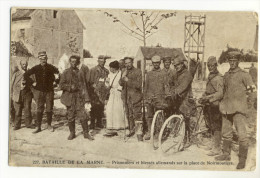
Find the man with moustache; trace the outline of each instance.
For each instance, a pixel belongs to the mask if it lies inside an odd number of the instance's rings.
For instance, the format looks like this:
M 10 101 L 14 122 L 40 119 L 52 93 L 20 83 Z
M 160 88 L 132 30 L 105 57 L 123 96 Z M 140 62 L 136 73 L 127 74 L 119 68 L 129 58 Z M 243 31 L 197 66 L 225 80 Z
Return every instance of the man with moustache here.
M 168 74 L 168 78 L 170 87 L 173 87 L 174 86 L 174 82 L 176 79 L 176 72 L 175 70 L 170 68 L 172 59 L 171 57 L 165 57 L 163 58 L 162 58 L 164 66 L 164 68 L 162 70 Z
M 179 112 L 184 116 L 185 122 L 185 133 L 184 148 L 186 148 L 190 146 L 190 118 L 192 113 L 192 109 L 193 109 L 190 105 L 189 99 L 190 99 L 192 95 L 191 92 L 191 87 L 193 79 L 192 75 L 191 74 L 188 70 L 184 63 L 184 61 L 181 57 L 177 56 L 173 61 L 173 64 L 176 70 L 176 79 L 174 88 L 171 89 L 171 94 L 173 102 L 178 112 Z
M 145 103 L 147 107 L 147 114 L 146 121 L 148 128 L 148 130 L 145 135 L 144 139 L 146 140 L 150 140 L 151 134 L 151 130 L 152 120 L 154 115 L 157 110 L 161 108 L 165 108 L 166 109 L 168 105 L 167 106 L 166 100 L 166 96 L 170 96 L 170 93 L 168 77 L 168 73 L 160 68 L 161 60 L 160 56 L 154 55 L 151 59 L 153 67 L 153 69 L 147 73 L 145 86 L 144 93 Z
M 61 98 L 61 103 L 65 105 L 67 107 L 68 127 L 69 125 L 70 134 L 68 138 L 68 140 L 72 140 L 76 137 L 75 132 L 75 122 L 76 118 L 80 120 L 83 130 L 83 134 L 84 138 L 91 140 L 93 140 L 92 136 L 89 133 L 87 120 L 87 116 L 85 112 L 85 108 L 87 108 L 90 103 L 87 86 L 86 83 L 86 76 L 84 68 L 79 69 L 77 68 L 80 63 L 80 57 L 75 55 L 72 55 L 69 59 L 71 67 L 70 68 L 65 70 L 61 77 L 60 83 L 60 87 L 63 92 Z
M 206 86 L 206 91 L 203 95 L 203 96 L 199 101 L 199 103 L 204 104 L 205 104 L 204 111 L 204 115 L 206 119 L 207 119 L 209 124 L 209 128 L 212 133 L 212 144 L 210 144 L 208 148 L 210 151 L 207 155 L 211 156 L 215 156 L 221 154 L 221 134 L 222 116 L 219 110 L 219 104 L 223 97 L 223 77 L 219 72 L 217 68 L 217 62 L 216 57 L 212 56 L 211 55 L 208 59 L 207 64 L 209 72 L 210 72 L 208 78 Z
M 32 84 L 32 81 L 29 77 L 27 80 L 24 78 L 24 74 L 27 70 L 27 68 L 28 64 L 27 59 L 23 58 L 20 62 L 20 70 L 16 71 L 13 75 L 11 81 L 11 97 L 13 101 L 15 113 L 14 126 L 14 130 L 17 130 L 21 128 L 22 111 L 24 110 L 25 124 L 27 128 L 35 128 L 32 124 L 31 104 L 33 95 L 31 90 L 30 88 Z
M 27 80 L 33 73 L 35 76 L 36 83 L 32 84 L 34 85 L 34 98 L 36 102 L 36 108 L 37 112 L 36 117 L 36 121 L 37 129 L 32 133 L 37 133 L 41 132 L 41 126 L 43 114 L 45 107 L 45 103 L 46 105 L 47 125 L 48 130 L 53 132 L 54 130 L 52 126 L 51 127 L 53 111 L 54 97 L 54 85 L 58 82 L 56 78 L 55 79 L 55 74 L 59 75 L 59 73 L 58 69 L 54 66 L 48 63 L 47 62 L 48 59 L 46 51 L 42 51 L 38 53 L 38 57 L 40 62 L 40 64 L 33 67 L 24 74 L 24 76 Z
M 224 92 L 223 99 L 220 104 L 220 111 L 222 114 L 222 127 L 223 149 L 223 153 L 215 158 L 215 160 L 220 161 L 231 161 L 231 147 L 233 135 L 233 124 L 234 124 L 238 134 L 239 146 L 239 162 L 236 168 L 241 169 L 245 168 L 248 151 L 248 141 L 246 127 L 245 119 L 247 118 L 248 105 L 247 104 L 247 96 L 248 94 L 256 92 L 256 87 L 252 80 L 251 76 L 247 72 L 242 70 L 239 66 L 239 60 L 241 56 L 240 52 L 236 51 L 228 52 L 228 60 L 230 67 L 229 71 L 225 73 L 223 80 L 224 80 Z
M 108 87 L 105 85 L 106 81 L 108 78 L 109 70 L 104 67 L 106 62 L 107 57 L 102 55 L 101 54 L 98 58 L 98 65 L 91 69 L 90 70 L 89 75 L 87 80 L 89 85 L 89 89 L 91 102 L 91 109 L 90 114 L 91 120 L 90 129 L 95 129 L 95 127 L 99 128 L 103 128 L 103 124 L 102 119 L 104 116 L 104 111 L 105 101 L 107 100 L 107 96 L 109 91 Z
M 134 67 L 133 65 L 133 61 L 134 59 L 130 57 L 125 57 L 125 63 L 126 69 L 122 75 L 122 77 L 119 82 L 119 84 L 123 87 L 122 92 L 123 100 L 125 104 L 125 110 L 128 120 L 129 124 L 129 134 L 126 135 L 129 137 L 133 136 L 136 133 L 138 141 L 142 141 L 143 139 L 143 130 L 142 109 L 142 74 L 141 70 Z

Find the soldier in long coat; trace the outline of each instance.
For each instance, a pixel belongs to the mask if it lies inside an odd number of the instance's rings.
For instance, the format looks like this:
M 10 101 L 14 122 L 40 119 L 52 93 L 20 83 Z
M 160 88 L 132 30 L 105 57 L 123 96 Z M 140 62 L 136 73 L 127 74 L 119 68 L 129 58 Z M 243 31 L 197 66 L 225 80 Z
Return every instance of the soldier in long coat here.
M 224 78 L 224 94 L 223 99 L 220 104 L 220 110 L 223 115 L 222 120 L 222 127 L 223 149 L 223 154 L 214 158 L 219 161 L 229 161 L 231 158 L 230 154 L 231 152 L 231 147 L 233 135 L 232 132 L 233 124 L 234 124 L 238 134 L 239 146 L 239 162 L 236 169 L 243 169 L 245 166 L 247 157 L 248 149 L 248 141 L 245 121 L 244 121 L 247 117 L 248 106 L 247 103 L 247 94 L 251 93 L 256 92 L 256 87 L 252 80 L 251 76 L 245 71 L 238 67 L 239 63 L 239 58 L 241 53 L 234 51 L 228 53 L 230 67 L 229 71 L 225 73 Z
M 123 87 L 122 92 L 122 98 L 124 102 L 125 110 L 129 123 L 129 127 L 130 133 L 126 136 L 130 137 L 136 133 L 139 141 L 143 141 L 143 131 L 142 110 L 142 74 L 141 70 L 134 67 L 133 65 L 133 61 L 134 59 L 130 57 L 127 57 L 123 59 L 125 59 L 125 63 L 126 69 L 122 75 L 122 77 L 119 82 L 119 84 Z
M 168 73 L 160 68 L 161 60 L 160 56 L 153 56 L 151 60 L 152 61 L 153 69 L 147 73 L 146 78 L 144 93 L 145 101 L 147 108 L 146 122 L 148 127 L 148 131 L 146 133 L 144 138 L 145 140 L 149 140 L 150 139 L 150 135 L 153 116 L 158 109 L 166 109 L 168 106 L 166 100 L 166 96 L 170 96 L 170 91 L 169 84 Z
M 178 57 L 173 60 L 173 64 L 177 72 L 175 84 L 174 88 L 171 90 L 174 107 L 176 107 L 176 110 L 182 114 L 184 116 L 185 120 L 185 143 L 184 147 L 186 147 L 190 146 L 190 119 L 193 110 L 192 103 L 190 103 L 189 99 L 191 96 L 191 86 L 193 79 L 192 75 L 190 73 L 186 67 L 183 60 L 179 57 Z
M 91 103 L 91 112 L 90 110 L 91 122 L 90 129 L 94 129 L 96 127 L 103 128 L 103 124 L 102 119 L 104 116 L 104 110 L 105 102 L 109 93 L 109 89 L 108 88 L 105 84 L 108 78 L 109 70 L 104 67 L 106 61 L 106 57 L 104 56 L 99 56 L 98 59 L 98 65 L 90 70 L 90 72 L 89 76 L 87 80 L 88 82 L 90 95 Z
M 81 124 L 83 129 L 84 138 L 86 138 L 90 140 L 94 140 L 93 139 L 89 134 L 88 129 L 87 116 L 85 112 L 85 105 L 90 105 L 90 101 L 87 86 L 86 79 L 86 75 L 84 70 L 82 67 L 80 70 L 76 67 L 79 65 L 80 61 L 80 57 L 78 56 L 72 55 L 69 60 L 71 67 L 65 70 L 63 74 L 61 76 L 60 85 L 60 89 L 64 91 L 63 92 L 61 98 L 61 103 L 65 105 L 67 107 L 68 127 L 69 125 L 70 134 L 67 140 L 71 140 L 75 138 L 75 120 L 76 118 L 80 119 Z
M 210 131 L 211 131 L 213 135 L 212 144 L 209 145 L 209 149 L 212 150 L 207 154 L 210 156 L 214 156 L 220 154 L 221 154 L 221 134 L 222 116 L 219 110 L 219 104 L 223 97 L 223 77 L 219 72 L 217 68 L 217 62 L 216 57 L 212 56 L 210 56 L 207 63 L 208 68 L 210 73 L 209 74 L 206 86 L 206 90 L 199 102 L 202 104 L 205 104 L 204 111 L 204 115 L 208 122 Z
M 24 74 L 27 70 L 28 63 L 26 59 L 22 59 L 20 62 L 21 68 L 20 66 L 20 70 L 16 71 L 13 75 L 11 81 L 11 97 L 13 101 L 15 111 L 14 130 L 17 130 L 21 128 L 22 111 L 24 110 L 25 122 L 26 127 L 29 128 L 34 128 L 33 124 L 32 126 L 32 122 L 31 105 L 33 96 L 32 92 L 30 88 L 32 84 L 32 80 L 29 78 L 27 80 L 24 78 Z

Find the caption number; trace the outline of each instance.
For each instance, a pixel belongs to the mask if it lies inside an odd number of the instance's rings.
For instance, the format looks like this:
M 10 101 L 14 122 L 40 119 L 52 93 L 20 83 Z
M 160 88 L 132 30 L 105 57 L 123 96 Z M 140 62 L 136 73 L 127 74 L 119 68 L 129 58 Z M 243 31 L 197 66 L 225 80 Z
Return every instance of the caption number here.
M 38 160 L 33 160 L 33 164 L 40 164 L 40 161 Z

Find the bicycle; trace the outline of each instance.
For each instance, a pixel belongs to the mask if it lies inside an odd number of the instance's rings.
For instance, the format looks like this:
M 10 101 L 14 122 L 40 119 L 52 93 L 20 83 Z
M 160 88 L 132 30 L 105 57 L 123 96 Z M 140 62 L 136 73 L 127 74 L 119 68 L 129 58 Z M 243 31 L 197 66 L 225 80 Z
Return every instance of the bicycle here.
M 159 109 L 161 110 L 157 110 L 155 114 L 154 114 L 151 131 L 151 138 L 153 145 L 154 149 L 156 149 L 160 148 L 161 149 L 163 153 L 170 154 L 177 152 L 183 149 L 183 143 L 185 135 L 185 123 L 184 116 L 181 114 L 176 114 L 176 113 L 168 117 L 167 119 L 165 118 L 164 109 Z M 202 135 L 203 134 L 208 131 L 208 127 L 202 127 L 208 125 L 206 122 L 207 122 L 204 118 L 203 109 L 204 111 L 204 105 L 202 105 L 196 104 L 196 111 L 195 115 L 196 119 L 196 122 L 194 126 L 191 130 L 191 140 L 196 143 L 200 143 L 198 142 L 201 141 Z

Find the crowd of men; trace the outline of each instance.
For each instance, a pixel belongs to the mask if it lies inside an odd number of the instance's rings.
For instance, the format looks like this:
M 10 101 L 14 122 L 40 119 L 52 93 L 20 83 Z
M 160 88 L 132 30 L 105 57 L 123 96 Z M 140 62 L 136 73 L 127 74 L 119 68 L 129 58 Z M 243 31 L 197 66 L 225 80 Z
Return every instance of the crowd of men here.
M 32 133 L 36 134 L 41 132 L 41 127 L 44 109 L 47 117 L 47 126 L 48 130 L 53 131 L 52 121 L 54 98 L 54 88 L 58 83 L 59 89 L 63 91 L 60 100 L 67 108 L 67 116 L 70 133 L 68 140 L 72 140 L 76 137 L 75 130 L 75 120 L 79 119 L 82 126 L 84 139 L 94 140 L 93 136 L 89 133 L 89 129 L 103 128 L 104 109 L 109 92 L 109 88 L 105 85 L 109 72 L 105 67 L 106 57 L 101 55 L 98 59 L 98 65 L 90 69 L 84 64 L 80 65 L 81 61 L 79 56 L 73 55 L 69 57 L 70 67 L 60 74 L 57 68 L 47 62 L 47 52 L 43 51 L 38 53 L 40 64 L 33 67 L 27 70 L 28 60 L 21 59 L 19 69 L 12 74 L 11 89 L 11 110 L 14 109 L 15 113 L 12 121 L 15 131 L 21 128 L 22 111 L 24 111 L 25 125 L 28 128 L 35 128 L 32 122 L 32 118 L 31 109 L 32 99 L 36 101 L 36 130 Z M 153 69 L 146 74 L 144 87 L 143 84 L 142 71 L 133 66 L 134 59 L 130 57 L 126 57 L 119 61 L 122 74 L 119 84 L 122 86 L 122 98 L 129 127 L 128 137 L 137 136 L 138 141 L 149 140 L 150 138 L 152 119 L 155 112 L 159 109 L 163 109 L 167 115 L 178 113 L 183 115 L 185 119 L 185 147 L 190 146 L 190 120 L 192 113 L 191 103 L 193 74 L 186 67 L 184 59 L 179 56 L 171 57 L 162 57 L 156 55 L 151 58 Z M 230 69 L 223 77 L 218 71 L 216 57 L 210 56 L 207 63 L 209 74 L 205 92 L 199 102 L 205 106 L 204 113 L 209 122 L 209 127 L 213 135 L 212 144 L 209 148 L 208 156 L 216 156 L 215 159 L 221 161 L 230 161 L 232 137 L 232 127 L 234 123 L 239 139 L 239 163 L 236 169 L 241 169 L 245 167 L 248 149 L 248 142 L 245 124 L 247 105 L 247 96 L 248 92 L 254 92 L 256 88 L 251 76 L 239 67 L 239 52 L 229 52 L 229 59 Z M 164 68 L 160 68 L 162 60 Z M 171 64 L 174 66 L 175 70 L 170 68 Z M 144 105 L 146 109 L 145 118 L 144 115 Z M 88 111 L 91 115 L 88 119 Z M 90 119 L 90 125 L 87 124 Z

